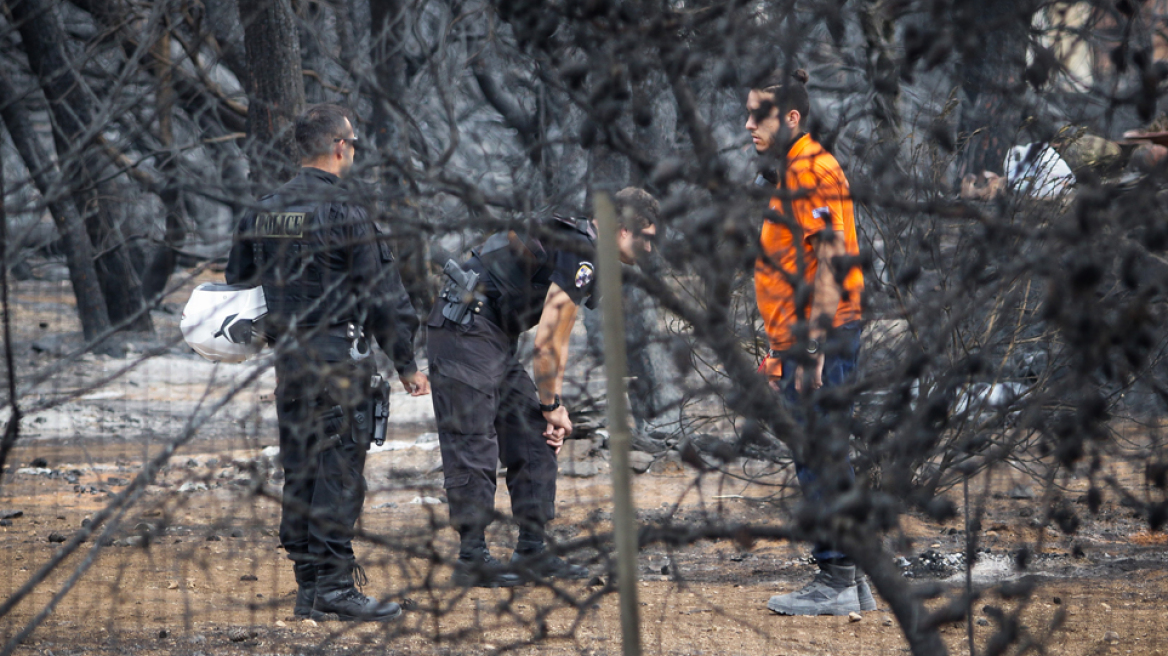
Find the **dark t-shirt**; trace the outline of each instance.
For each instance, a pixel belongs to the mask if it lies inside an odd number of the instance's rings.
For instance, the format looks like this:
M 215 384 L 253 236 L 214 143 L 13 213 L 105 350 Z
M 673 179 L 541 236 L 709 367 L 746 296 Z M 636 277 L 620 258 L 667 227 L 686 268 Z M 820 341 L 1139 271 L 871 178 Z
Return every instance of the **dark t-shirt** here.
M 494 252 L 484 252 L 482 256 L 495 261 L 495 267 L 489 266 L 477 254 L 465 266 L 481 274 L 480 284 L 507 331 L 513 333 L 526 331 L 538 323 L 551 283 L 555 283 L 578 305 L 595 308 L 598 301 L 598 291 L 595 286 L 595 237 L 593 233 L 586 235 L 570 225 L 549 220 L 549 226 L 540 236 L 537 243 L 527 240 L 527 249 L 533 257 L 528 257 L 513 238 L 511 245 Z M 483 247 L 488 248 L 493 240 L 505 239 L 506 235 L 493 235 Z
M 588 243 L 590 253 L 581 253 L 573 251 L 557 250 L 550 280 L 564 290 L 577 305 L 584 304 L 590 308 L 594 308 L 596 304 L 598 295 L 595 289 L 595 251 L 593 245 Z

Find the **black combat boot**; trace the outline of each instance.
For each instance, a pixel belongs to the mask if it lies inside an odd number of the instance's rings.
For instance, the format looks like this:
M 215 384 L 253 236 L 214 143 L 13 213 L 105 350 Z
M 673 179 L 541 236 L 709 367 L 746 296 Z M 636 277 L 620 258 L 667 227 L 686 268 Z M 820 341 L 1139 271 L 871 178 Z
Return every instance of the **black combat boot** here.
M 457 586 L 466 587 L 512 587 L 523 583 L 523 578 L 492 556 L 487 548 L 485 537 L 464 538 L 461 543 L 459 558 L 455 565 L 451 583 Z
M 316 565 L 312 562 L 294 562 L 294 569 L 295 578 L 298 586 L 294 609 L 294 616 L 300 618 L 306 618 L 311 616 L 316 590 Z
M 553 578 L 562 579 L 582 579 L 587 577 L 589 573 L 585 567 L 570 563 L 548 551 L 544 540 L 540 535 L 521 530 L 511 562 L 527 579 L 534 580 Z
M 315 620 L 328 619 L 328 615 L 335 615 L 342 621 L 388 621 L 398 618 L 403 613 L 400 605 L 394 602 L 380 601 L 366 596 L 358 591 L 354 582 L 353 571 L 362 572 L 355 562 L 348 562 L 341 564 L 332 563 L 325 565 L 318 565 L 316 569 L 316 591 L 311 616 Z

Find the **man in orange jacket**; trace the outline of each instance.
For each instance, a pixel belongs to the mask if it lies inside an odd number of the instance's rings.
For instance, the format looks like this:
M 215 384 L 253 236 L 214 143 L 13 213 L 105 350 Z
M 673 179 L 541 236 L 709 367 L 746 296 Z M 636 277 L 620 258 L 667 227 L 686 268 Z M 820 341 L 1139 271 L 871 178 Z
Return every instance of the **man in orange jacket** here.
M 813 439 L 795 465 L 805 496 L 812 500 L 851 488 L 855 476 L 848 462 L 847 443 L 851 403 L 825 403 L 827 389 L 849 383 L 855 371 L 860 345 L 863 282 L 852 202 L 847 180 L 836 159 L 804 130 L 804 120 L 809 112 L 806 71 L 797 70 L 792 74 L 774 73 L 748 92 L 746 127 L 758 152 L 767 164 L 756 183 L 775 188 L 760 235 L 760 254 L 755 263 L 756 300 L 768 334 L 770 350 L 761 368 Z M 776 613 L 791 615 L 840 615 L 877 608 L 867 583 L 847 556 L 828 544 L 817 544 L 814 553 L 820 572 L 810 584 L 797 592 L 771 597 L 767 606 Z

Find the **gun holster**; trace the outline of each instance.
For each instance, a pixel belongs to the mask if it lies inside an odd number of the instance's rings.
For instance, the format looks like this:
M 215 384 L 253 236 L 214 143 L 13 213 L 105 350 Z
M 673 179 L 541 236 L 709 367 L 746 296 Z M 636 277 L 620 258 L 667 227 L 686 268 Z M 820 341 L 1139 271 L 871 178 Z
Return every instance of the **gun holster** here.
M 445 318 L 461 325 L 469 324 L 473 319 L 473 315 L 480 312 L 487 298 L 476 290 L 480 276 L 478 272 L 465 270 L 453 260 L 448 260 L 444 266 L 443 271 L 448 280 L 439 295 L 447 303 L 441 312 Z
M 390 408 L 390 399 L 389 382 L 377 373 L 371 377 L 368 406 L 370 419 L 372 423 L 372 442 L 379 446 L 383 445 L 386 438 Z
M 369 389 L 362 400 L 355 406 L 346 411 L 342 405 L 326 406 L 318 416 L 320 430 L 324 437 L 316 451 L 323 452 L 341 445 L 347 438 L 354 444 L 367 450 L 373 442 L 380 446 L 384 443 L 387 430 L 389 411 L 389 383 L 379 375 L 374 374 L 371 378 Z

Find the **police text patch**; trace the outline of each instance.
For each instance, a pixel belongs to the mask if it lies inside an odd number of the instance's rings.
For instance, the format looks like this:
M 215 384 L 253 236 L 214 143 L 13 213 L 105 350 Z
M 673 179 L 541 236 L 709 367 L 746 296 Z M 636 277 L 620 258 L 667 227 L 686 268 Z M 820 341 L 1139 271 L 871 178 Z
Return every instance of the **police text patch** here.
M 303 212 L 262 212 L 257 215 L 255 231 L 256 236 L 270 238 L 302 238 L 304 225 L 307 214 Z
M 594 276 L 594 270 L 593 265 L 589 262 L 582 262 L 579 267 L 575 275 L 574 283 L 577 288 L 582 288 L 592 281 Z

